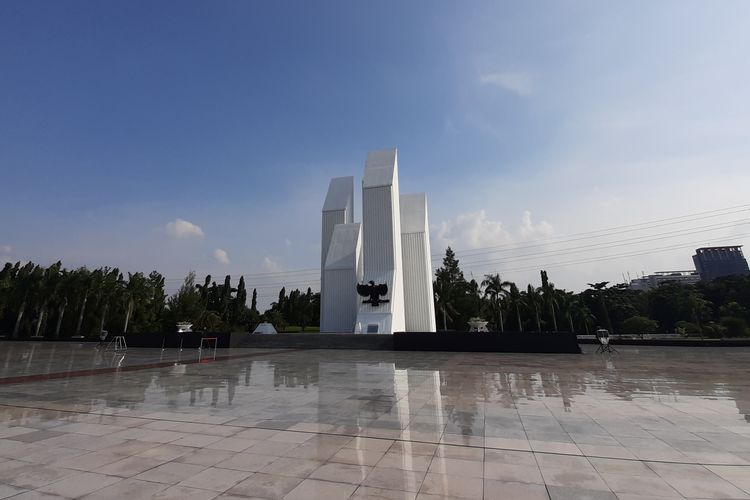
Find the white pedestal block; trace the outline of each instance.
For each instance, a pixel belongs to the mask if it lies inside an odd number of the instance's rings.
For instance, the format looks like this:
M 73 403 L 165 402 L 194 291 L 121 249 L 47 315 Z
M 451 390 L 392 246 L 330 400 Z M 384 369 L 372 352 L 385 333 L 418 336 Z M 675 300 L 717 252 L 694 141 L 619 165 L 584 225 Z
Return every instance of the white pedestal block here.
M 398 183 L 397 150 L 386 150 L 368 154 L 365 167 L 362 198 L 363 206 L 363 250 L 364 270 L 363 283 L 373 281 L 376 285 L 385 284 L 388 288 L 387 294 L 381 298 L 389 302 L 382 302 L 377 306 L 360 302 L 356 329 L 364 333 L 390 334 L 405 330 L 400 218 L 400 205 Z
M 325 287 L 324 269 L 335 226 L 339 224 L 348 224 L 353 222 L 353 211 L 354 177 L 340 177 L 331 179 L 322 212 L 321 279 L 321 306 L 320 314 L 322 331 L 329 326 L 324 323 L 324 312 L 326 308 L 326 295 L 323 291 Z
M 362 224 L 353 224 L 353 177 L 336 178 L 331 181 L 322 214 L 321 283 L 321 332 L 344 332 L 390 334 L 399 331 L 435 331 L 435 321 L 432 284 L 432 274 L 426 201 L 424 194 L 399 196 L 397 151 L 393 149 L 369 153 L 366 160 L 362 186 Z M 385 285 L 387 289 L 377 305 L 372 304 L 372 297 L 361 297 L 357 291 L 357 283 L 366 285 L 370 282 L 376 286 Z
M 432 270 L 426 197 L 424 193 L 400 195 L 402 255 L 405 316 L 405 330 L 416 332 L 436 332 L 436 325 L 432 279 Z
M 339 224 L 335 226 L 323 272 L 322 289 L 321 295 L 326 297 L 325 302 L 321 301 L 321 333 L 350 333 L 354 330 L 358 309 L 356 286 L 362 278 L 361 239 L 361 223 L 352 223 L 350 224 Z

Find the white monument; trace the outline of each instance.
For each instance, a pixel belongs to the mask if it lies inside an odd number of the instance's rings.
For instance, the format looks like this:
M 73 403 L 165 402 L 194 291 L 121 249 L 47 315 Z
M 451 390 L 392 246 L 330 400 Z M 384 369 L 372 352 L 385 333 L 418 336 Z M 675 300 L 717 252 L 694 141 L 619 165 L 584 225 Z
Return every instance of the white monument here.
M 328 320 L 333 320 L 334 311 L 326 306 L 325 298 L 332 293 L 325 293 L 325 266 L 335 227 L 338 224 L 349 224 L 353 222 L 353 209 L 354 177 L 340 177 L 331 179 L 322 212 L 322 236 L 321 259 L 321 312 L 320 316 L 321 326 L 321 331 L 334 331 Z
M 335 225 L 323 270 L 321 283 L 321 331 L 332 333 L 351 333 L 357 316 L 358 306 L 357 294 L 351 292 L 356 289 L 357 284 L 362 280 L 363 270 L 361 254 L 361 223 L 349 223 Z
M 436 332 L 436 319 L 434 306 L 432 280 L 432 272 L 426 197 L 424 193 L 406 194 L 400 196 L 401 224 L 401 238 L 403 269 L 404 297 L 406 331 L 429 332 Z
M 321 332 L 346 332 L 388 334 L 399 331 L 435 331 L 435 320 L 426 198 L 424 194 L 399 195 L 397 150 L 393 149 L 369 153 L 366 160 L 362 186 L 362 224 L 352 223 L 353 177 L 336 178 L 331 181 L 323 209 L 322 226 L 321 283 Z

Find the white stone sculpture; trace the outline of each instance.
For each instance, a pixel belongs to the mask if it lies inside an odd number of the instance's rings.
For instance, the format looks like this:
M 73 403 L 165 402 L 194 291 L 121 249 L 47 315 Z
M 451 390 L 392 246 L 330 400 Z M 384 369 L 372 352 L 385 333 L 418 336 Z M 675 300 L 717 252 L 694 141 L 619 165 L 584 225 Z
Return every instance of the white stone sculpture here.
M 398 331 L 436 331 L 432 286 L 432 278 L 426 198 L 424 194 L 399 195 L 397 150 L 393 149 L 369 153 L 366 160 L 362 186 L 362 224 L 352 224 L 353 177 L 336 178 L 331 181 L 323 209 L 322 224 L 321 278 L 321 332 L 334 332 L 391 334 Z
M 325 302 L 321 301 L 321 331 L 331 333 L 351 333 L 357 316 L 358 306 L 357 296 L 351 292 L 362 279 L 363 271 L 361 255 L 361 223 L 350 223 L 335 225 L 323 270 L 321 297 L 325 297 Z
M 384 284 L 387 288 L 386 297 L 376 306 L 361 299 L 356 322 L 362 323 L 363 333 L 392 333 L 396 331 L 405 331 L 405 319 L 403 289 L 400 216 L 400 200 L 398 184 L 398 174 L 397 153 L 395 149 L 369 153 L 366 160 L 362 186 L 362 204 L 364 283 L 372 282 L 376 285 Z
M 325 300 L 328 294 L 324 292 L 325 286 L 325 274 L 324 269 L 336 224 L 349 224 L 353 222 L 353 209 L 354 177 L 340 177 L 331 179 L 322 212 L 321 280 L 321 304 L 320 325 L 321 331 L 328 331 L 332 327 L 327 323 L 331 316 Z
M 471 318 L 468 322 L 469 328 L 469 332 L 487 332 L 489 331 L 487 327 L 488 322 L 483 320 L 482 318 Z
M 404 194 L 400 195 L 402 253 L 404 293 L 405 321 L 406 331 L 427 332 L 436 332 L 436 323 L 432 277 L 432 272 L 426 197 L 424 193 L 417 194 Z

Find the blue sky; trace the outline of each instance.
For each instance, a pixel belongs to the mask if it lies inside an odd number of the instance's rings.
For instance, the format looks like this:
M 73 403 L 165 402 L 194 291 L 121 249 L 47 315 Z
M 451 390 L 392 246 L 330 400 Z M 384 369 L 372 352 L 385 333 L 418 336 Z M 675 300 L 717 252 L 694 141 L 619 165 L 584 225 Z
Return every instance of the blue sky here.
M 330 176 L 361 175 L 366 151 L 398 146 L 402 191 L 427 191 L 435 254 L 449 244 L 463 251 L 505 245 L 503 252 L 483 254 L 491 263 L 466 267 L 477 274 L 494 271 L 521 282 L 538 281 L 538 271 L 524 268 L 550 266 L 550 278 L 560 286 L 581 290 L 591 280 L 620 280 L 622 273 L 690 268 L 690 249 L 644 253 L 671 244 L 750 243 L 746 211 L 699 222 L 687 221 L 674 229 L 726 222 L 726 226 L 696 235 L 616 249 L 620 252 L 643 250 L 642 255 L 593 262 L 607 252 L 554 256 L 566 235 L 740 205 L 748 202 L 750 137 L 749 3 L 745 2 L 309 2 L 42 2 L 25 0 L 0 2 L 0 259 L 48 262 L 61 258 L 67 266 L 114 265 L 126 270 L 160 270 L 176 285 L 188 270 L 249 276 L 268 293 L 284 280 L 300 287 L 316 273 L 257 276 L 266 273 L 314 268 L 319 260 L 319 212 Z M 512 261 L 530 251 L 508 249 L 544 238 L 547 255 Z M 593 260 L 587 264 L 563 265 L 574 258 Z M 663 229 L 628 236 L 658 235 Z

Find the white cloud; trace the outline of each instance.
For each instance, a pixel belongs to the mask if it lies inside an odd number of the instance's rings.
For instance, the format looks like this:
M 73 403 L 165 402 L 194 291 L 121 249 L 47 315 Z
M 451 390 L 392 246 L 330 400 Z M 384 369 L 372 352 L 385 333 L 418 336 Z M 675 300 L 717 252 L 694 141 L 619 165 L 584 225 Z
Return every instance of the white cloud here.
M 506 229 L 501 221 L 496 221 L 488 218 L 486 210 L 482 209 L 476 212 L 461 214 L 452 219 L 444 221 L 438 225 L 431 228 L 433 250 L 438 252 L 450 245 L 456 250 L 468 250 L 491 247 L 549 237 L 555 232 L 548 222 L 533 223 L 529 210 L 523 212 L 519 226 L 515 229 Z
M 289 238 L 285 238 L 285 244 L 287 247 L 291 247 L 292 243 L 292 242 Z
M 188 221 L 178 218 L 173 221 L 166 224 L 165 229 L 166 233 L 176 238 L 182 239 L 187 238 L 203 238 L 204 236 L 203 230 L 198 226 Z
M 12 256 L 13 248 L 9 245 L 0 245 L 0 264 L 3 264 L 7 262 L 12 262 Z
M 277 262 L 269 256 L 265 256 L 262 263 L 262 270 L 269 272 L 279 272 L 283 270 L 282 266 Z
M 432 245 L 433 249 L 443 249 L 448 246 L 470 249 L 499 245 L 513 241 L 512 235 L 504 229 L 501 222 L 488 219 L 486 212 L 482 209 L 476 212 L 460 214 L 451 220 L 443 221 L 436 227 L 431 230 L 434 242 Z
M 218 248 L 216 248 L 213 253 L 213 257 L 218 263 L 226 265 L 230 263 L 229 256 L 228 258 L 228 254 L 225 250 Z
M 506 71 L 504 72 L 497 72 L 480 75 L 480 83 L 484 85 L 493 85 L 514 93 L 523 97 L 530 95 L 533 90 L 533 79 L 529 73 L 523 72 Z
M 522 222 L 518 232 L 521 241 L 525 241 L 533 239 L 546 238 L 553 235 L 554 231 L 551 225 L 545 221 L 535 224 L 532 220 L 530 211 L 526 210 L 522 216 Z

